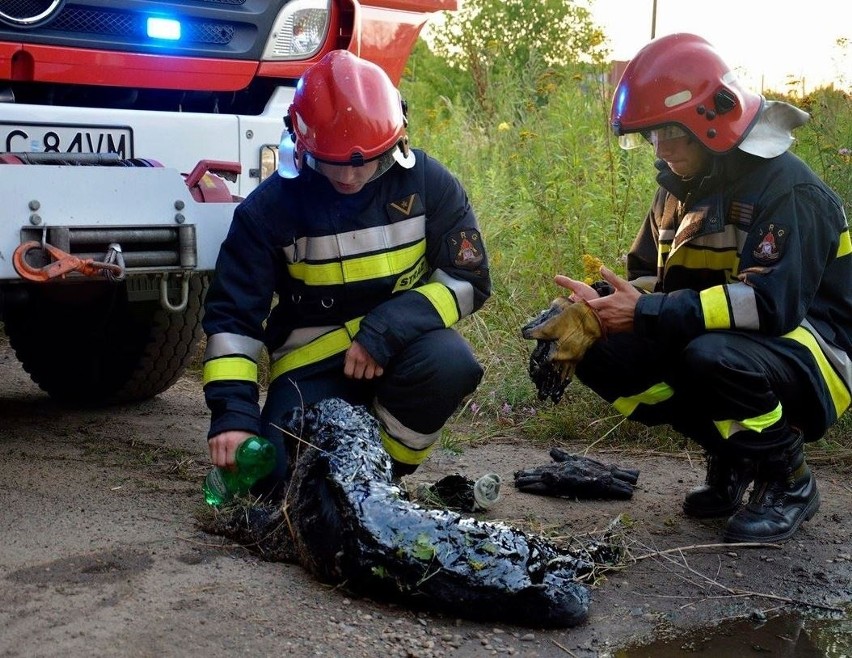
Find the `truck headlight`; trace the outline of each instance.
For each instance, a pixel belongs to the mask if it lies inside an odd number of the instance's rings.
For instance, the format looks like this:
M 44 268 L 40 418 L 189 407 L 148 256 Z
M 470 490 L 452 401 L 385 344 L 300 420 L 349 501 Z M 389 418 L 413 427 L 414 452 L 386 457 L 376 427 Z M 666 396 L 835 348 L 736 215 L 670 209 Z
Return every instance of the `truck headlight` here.
M 259 177 L 261 182 L 278 171 L 279 160 L 278 145 L 267 144 L 262 146 L 260 150 Z
M 265 61 L 300 59 L 307 59 L 317 53 L 325 41 L 330 19 L 330 0 L 294 0 L 286 5 L 279 14 L 273 27 L 272 34 L 265 47 L 262 57 Z

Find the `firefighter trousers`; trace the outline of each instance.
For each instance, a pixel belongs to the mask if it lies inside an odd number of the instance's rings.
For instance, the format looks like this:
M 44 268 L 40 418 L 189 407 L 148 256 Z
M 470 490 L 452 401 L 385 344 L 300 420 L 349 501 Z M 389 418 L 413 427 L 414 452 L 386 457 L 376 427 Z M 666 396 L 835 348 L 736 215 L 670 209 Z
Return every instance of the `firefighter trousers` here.
M 286 481 L 288 472 L 288 459 L 295 455 L 295 440 L 281 431 L 296 408 L 304 408 L 323 399 L 337 397 L 372 410 L 379 419 L 385 446 L 402 473 L 411 472 L 427 457 L 443 426 L 465 397 L 475 390 L 482 378 L 483 370 L 466 340 L 452 328 L 426 332 L 407 346 L 388 363 L 382 376 L 371 380 L 349 379 L 343 375 L 344 352 L 320 362 L 282 375 L 271 383 L 262 409 L 263 435 L 275 444 L 278 454 L 277 467 L 270 477 L 258 485 L 260 490 L 273 491 Z
M 674 429 L 697 442 L 710 452 L 751 455 L 757 458 L 782 450 L 793 442 L 797 435 L 794 427 L 802 432 L 806 441 L 818 440 L 836 419 L 831 403 L 822 393 L 824 385 L 817 365 L 808 350 L 795 341 L 747 332 L 715 331 L 702 334 L 685 345 L 673 346 L 627 333 L 614 334 L 596 344 L 587 352 L 576 371 L 577 378 L 613 405 L 626 417 L 646 425 L 670 424 Z

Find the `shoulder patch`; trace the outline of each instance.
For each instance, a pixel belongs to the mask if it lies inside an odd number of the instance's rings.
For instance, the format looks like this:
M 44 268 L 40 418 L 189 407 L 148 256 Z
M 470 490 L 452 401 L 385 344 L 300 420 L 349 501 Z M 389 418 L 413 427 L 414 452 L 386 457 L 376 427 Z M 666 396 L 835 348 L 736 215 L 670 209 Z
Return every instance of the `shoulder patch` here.
M 476 269 L 482 262 L 484 257 L 480 233 L 474 229 L 467 229 L 450 235 L 447 240 L 453 264 L 457 267 L 465 269 Z
M 770 223 L 759 228 L 760 241 L 752 252 L 754 259 L 759 262 L 765 264 L 771 264 L 776 262 L 782 257 L 787 231 L 785 227 L 775 223 Z
M 387 204 L 387 212 L 391 221 L 400 221 L 413 216 L 422 215 L 425 211 L 421 200 L 419 194 L 412 193 L 407 196 L 393 201 Z

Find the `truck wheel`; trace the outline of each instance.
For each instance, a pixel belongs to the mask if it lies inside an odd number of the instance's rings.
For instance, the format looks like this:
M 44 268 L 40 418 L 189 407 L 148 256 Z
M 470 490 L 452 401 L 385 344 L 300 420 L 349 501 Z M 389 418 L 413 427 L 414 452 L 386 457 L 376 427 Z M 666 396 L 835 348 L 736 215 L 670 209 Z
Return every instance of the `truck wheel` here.
M 201 326 L 204 299 L 209 283 L 209 276 L 203 275 L 190 278 L 188 302 L 184 311 L 177 313 L 165 311 L 157 300 L 130 301 L 126 283 L 85 282 L 54 285 L 28 285 L 24 293 L 7 294 L 3 309 L 6 334 L 21 364 L 32 380 L 56 400 L 77 405 L 94 406 L 148 399 L 167 389 L 180 377 L 196 355 L 203 332 Z

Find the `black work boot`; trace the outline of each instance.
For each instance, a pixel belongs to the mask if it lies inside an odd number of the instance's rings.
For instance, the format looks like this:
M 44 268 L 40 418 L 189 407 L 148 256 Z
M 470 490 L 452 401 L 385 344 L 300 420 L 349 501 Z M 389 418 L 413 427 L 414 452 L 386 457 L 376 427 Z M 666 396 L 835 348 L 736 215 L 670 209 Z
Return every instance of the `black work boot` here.
M 723 540 L 729 542 L 777 542 L 787 540 L 796 532 L 803 521 L 811 519 L 819 508 L 820 498 L 815 479 L 804 458 L 801 437 L 795 443 L 780 454 L 770 457 L 759 465 L 754 488 L 747 505 L 731 517 L 728 521 Z
M 748 487 L 754 477 L 754 468 L 752 462 L 746 459 L 738 459 L 713 453 L 707 453 L 707 474 L 705 483 L 689 492 L 683 501 L 683 510 L 686 515 L 696 518 L 709 518 L 729 516 L 737 510 Z

